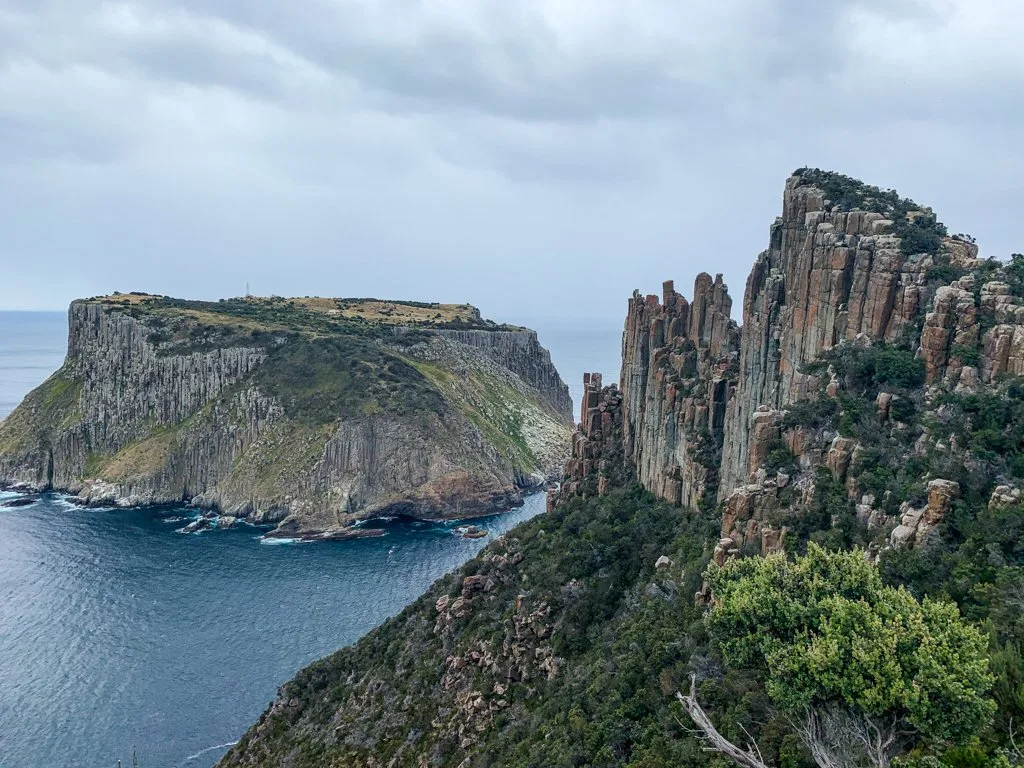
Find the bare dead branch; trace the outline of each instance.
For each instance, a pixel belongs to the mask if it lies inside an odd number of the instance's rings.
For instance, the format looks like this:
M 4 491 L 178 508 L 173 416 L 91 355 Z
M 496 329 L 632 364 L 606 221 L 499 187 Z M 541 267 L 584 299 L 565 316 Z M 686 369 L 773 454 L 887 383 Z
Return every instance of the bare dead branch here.
M 753 737 L 742 723 L 737 723 L 749 740 L 747 746 L 748 752 L 753 751 L 756 755 L 759 761 L 764 762 L 764 760 L 758 745 Z
M 1016 732 L 1014 729 L 1012 716 L 1009 721 L 1008 730 L 1009 740 L 1013 751 L 1018 761 L 1024 760 L 1024 756 L 1016 741 Z
M 696 676 L 691 674 L 691 686 L 689 695 L 684 696 L 681 692 L 677 692 L 677 697 L 684 707 L 696 726 L 702 738 L 709 746 L 704 748 L 708 751 L 715 751 L 727 757 L 742 768 L 768 768 L 761 758 L 760 752 L 755 743 L 753 748 L 756 752 L 742 749 L 729 741 L 717 731 L 709 717 L 699 704 L 696 697 Z

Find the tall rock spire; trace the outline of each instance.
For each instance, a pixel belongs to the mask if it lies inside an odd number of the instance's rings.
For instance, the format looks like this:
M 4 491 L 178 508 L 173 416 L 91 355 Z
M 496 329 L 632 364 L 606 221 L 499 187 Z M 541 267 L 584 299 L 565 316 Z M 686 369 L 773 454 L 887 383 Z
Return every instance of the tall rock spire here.
M 770 247 L 759 256 L 747 280 L 743 309 L 738 386 L 727 413 L 719 495 L 724 497 L 753 471 L 750 441 L 757 409 L 776 410 L 808 395 L 814 381 L 802 372 L 805 365 L 843 340 L 851 340 L 863 335 L 872 340 L 893 341 L 921 318 L 927 298 L 927 272 L 937 264 L 933 253 L 915 253 L 900 238 L 896 221 L 933 220 L 931 212 L 897 196 L 835 174 L 804 170 L 787 179 L 783 199 L 783 215 L 771 226 Z
M 817 396 L 822 382 L 807 366 L 838 344 L 856 340 L 894 343 L 922 357 L 927 382 L 964 383 L 992 380 L 1002 372 L 1024 372 L 1024 305 L 1003 281 L 980 282 L 987 268 L 970 238 L 949 236 L 930 210 L 896 194 L 835 173 L 802 168 L 786 181 L 781 215 L 770 228 L 769 247 L 758 256 L 746 282 L 742 329 L 731 320 L 731 300 L 721 275 L 698 274 L 690 302 L 665 281 L 661 298 L 635 292 L 629 301 L 622 346 L 621 391 L 614 394 L 616 448 L 641 484 L 662 499 L 686 506 L 708 508 L 721 501 L 723 532 L 737 542 L 760 536 L 766 549 L 780 545 L 779 530 L 761 527 L 767 505 L 784 503 L 767 490 L 784 488 L 774 476 L 766 486 L 768 455 L 783 443 L 805 469 L 824 463 L 839 476 L 851 460 L 855 442 L 835 435 L 832 444 L 810 444 L 808 435 L 784 427 L 786 408 L 796 402 Z M 588 466 L 598 466 L 605 451 L 591 436 L 586 444 Z
M 715 279 L 703 272 L 696 278 L 692 303 L 675 291 L 673 281 L 665 281 L 661 303 L 656 295 L 641 296 L 637 291 L 630 300 L 623 339 L 621 380 L 623 404 L 623 436 L 625 456 L 634 464 L 640 482 L 661 498 L 674 503 L 697 507 L 714 484 L 717 473 L 717 446 L 724 426 L 725 408 L 737 355 L 738 332 L 730 317 L 732 301 L 720 274 Z

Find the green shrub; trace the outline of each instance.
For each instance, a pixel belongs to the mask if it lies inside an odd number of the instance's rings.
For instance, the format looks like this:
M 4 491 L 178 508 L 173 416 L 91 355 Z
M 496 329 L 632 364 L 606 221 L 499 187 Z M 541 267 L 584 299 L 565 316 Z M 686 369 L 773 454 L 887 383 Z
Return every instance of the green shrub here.
M 896 397 L 890 402 L 889 411 L 889 418 L 894 421 L 907 423 L 913 420 L 917 413 L 917 407 L 913 399 L 906 397 Z
M 894 737 L 886 748 L 889 759 L 916 745 L 968 744 L 990 722 L 996 706 L 988 696 L 993 680 L 988 668 L 986 637 L 962 618 L 956 604 L 927 600 L 920 602 L 904 589 L 887 586 L 861 551 L 831 553 L 811 544 L 806 555 L 789 562 L 782 554 L 729 561 L 709 567 L 706 575 L 714 600 L 706 621 L 727 665 L 755 671 L 771 701 L 796 721 L 813 722 L 825 713 L 839 713 L 848 720 Z M 845 745 L 826 744 L 826 750 L 857 749 L 855 740 Z M 871 757 L 867 765 L 886 764 Z
M 816 398 L 795 402 L 786 406 L 786 412 L 782 423 L 784 430 L 799 427 L 811 429 L 834 427 L 836 421 L 839 408 L 837 401 L 831 397 L 821 396 Z
M 874 383 L 878 385 L 890 385 L 900 388 L 910 388 L 922 386 L 925 379 L 925 369 L 923 361 L 917 358 L 913 352 L 889 345 L 874 346 Z
M 776 439 L 771 441 L 767 447 L 767 454 L 765 464 L 766 469 L 770 472 L 774 472 L 778 470 L 784 470 L 793 468 L 796 464 L 796 458 L 783 440 Z

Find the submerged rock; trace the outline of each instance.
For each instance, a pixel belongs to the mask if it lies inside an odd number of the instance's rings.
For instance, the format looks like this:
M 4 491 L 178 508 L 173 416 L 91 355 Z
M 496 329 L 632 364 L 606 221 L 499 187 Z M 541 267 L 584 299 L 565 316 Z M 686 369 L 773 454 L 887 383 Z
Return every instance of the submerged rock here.
M 39 496 L 29 496 L 27 497 L 21 497 L 4 501 L 0 501 L 0 508 L 15 508 L 33 505 L 39 501 Z

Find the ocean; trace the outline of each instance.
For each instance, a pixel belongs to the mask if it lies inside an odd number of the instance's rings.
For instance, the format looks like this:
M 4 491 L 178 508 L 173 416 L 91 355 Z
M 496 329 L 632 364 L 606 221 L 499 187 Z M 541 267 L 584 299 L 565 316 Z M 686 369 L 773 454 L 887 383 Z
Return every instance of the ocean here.
M 391 521 L 383 538 L 297 545 L 263 544 L 256 529 L 247 527 L 189 535 L 177 533 L 188 510 L 80 509 L 51 494 L 32 506 L 0 509 L 0 768 L 130 766 L 134 750 L 141 768 L 209 768 L 273 700 L 277 687 L 307 663 L 350 643 L 419 596 L 434 580 L 471 558 L 487 541 L 544 510 L 544 495 L 530 496 L 523 507 L 477 522 L 491 533 L 487 540 L 466 540 L 454 534 L 453 525 Z M 0 313 L 0 418 L 63 362 L 67 321 L 62 313 Z M 617 375 L 620 328 L 550 323 L 540 325 L 540 335 L 578 403 L 582 372 L 604 364 L 607 382 Z

